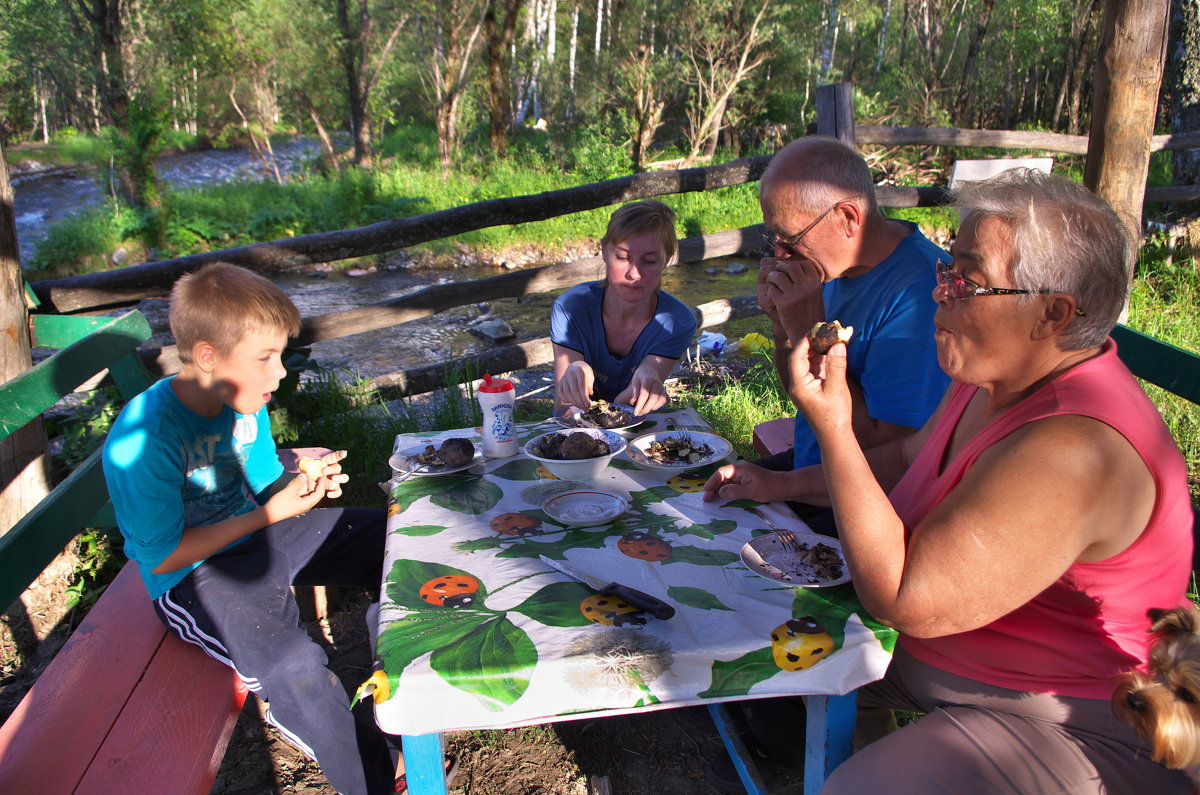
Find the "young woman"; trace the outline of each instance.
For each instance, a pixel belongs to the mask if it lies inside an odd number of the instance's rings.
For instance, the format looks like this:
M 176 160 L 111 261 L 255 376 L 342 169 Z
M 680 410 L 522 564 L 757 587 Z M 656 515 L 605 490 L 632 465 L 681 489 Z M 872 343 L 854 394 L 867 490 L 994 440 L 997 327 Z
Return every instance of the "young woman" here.
M 648 200 L 624 205 L 613 213 L 601 245 L 606 278 L 571 288 L 555 301 L 551 315 L 551 335 L 554 347 L 556 410 L 572 406 L 588 409 L 593 397 L 631 406 L 637 416 L 667 405 L 668 399 L 663 382 L 691 342 L 698 325 L 695 315 L 683 303 L 660 289 L 663 271 L 678 255 L 673 211 L 658 200 Z

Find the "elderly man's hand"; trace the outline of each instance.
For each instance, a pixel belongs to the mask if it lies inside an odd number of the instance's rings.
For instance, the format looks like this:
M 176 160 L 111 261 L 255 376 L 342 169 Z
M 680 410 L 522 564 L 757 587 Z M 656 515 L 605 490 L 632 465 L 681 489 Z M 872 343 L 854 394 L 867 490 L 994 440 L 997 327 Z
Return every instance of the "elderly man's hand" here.
M 717 499 L 750 499 L 760 502 L 767 502 L 788 498 L 786 478 L 787 473 L 772 471 L 749 462 L 740 462 L 736 464 L 722 466 L 705 482 L 703 500 L 710 501 Z
M 594 386 L 595 377 L 592 368 L 584 361 L 575 361 L 569 365 L 556 385 L 556 401 L 559 407 L 568 407 L 573 406 L 586 410 L 591 406 L 591 396 Z
M 793 345 L 816 323 L 825 319 L 822 288 L 824 272 L 817 263 L 804 259 L 780 260 L 766 257 L 760 264 L 758 291 L 759 304 L 775 323 L 780 325 Z

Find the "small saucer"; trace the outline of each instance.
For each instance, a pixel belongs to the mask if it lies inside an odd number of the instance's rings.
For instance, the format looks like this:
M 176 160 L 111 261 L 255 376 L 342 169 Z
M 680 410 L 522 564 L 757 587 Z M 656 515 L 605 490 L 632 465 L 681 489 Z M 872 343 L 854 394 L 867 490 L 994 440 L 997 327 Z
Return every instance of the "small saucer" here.
M 585 527 L 605 524 L 614 520 L 628 509 L 629 503 L 626 498 L 616 493 L 604 491 L 582 489 L 564 492 L 549 498 L 542 505 L 542 509 L 553 519 L 562 524 L 573 527 Z

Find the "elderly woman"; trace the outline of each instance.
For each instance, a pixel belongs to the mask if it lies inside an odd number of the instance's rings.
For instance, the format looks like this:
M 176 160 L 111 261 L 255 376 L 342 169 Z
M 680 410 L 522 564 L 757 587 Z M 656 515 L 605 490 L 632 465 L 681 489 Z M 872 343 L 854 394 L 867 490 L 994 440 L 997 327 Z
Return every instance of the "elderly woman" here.
M 968 214 L 952 247 L 953 262 L 940 264 L 935 323 L 939 362 L 953 381 L 938 410 L 917 434 L 864 453 L 852 433 L 844 344 L 819 357 L 802 344 L 792 357 L 792 395 L 815 429 L 824 464 L 784 474 L 724 466 L 706 484 L 706 498 L 825 499 L 834 509 L 846 560 L 862 603 L 873 616 L 901 632 L 886 678 L 859 691 L 860 729 L 866 708 L 900 708 L 928 714 L 858 752 L 828 779 L 826 792 L 1191 792 L 1186 776 L 1154 763 L 1133 729 L 1114 718 L 1109 703 L 1115 674 L 1144 664 L 1147 657 L 1147 609 L 1183 604 L 1190 573 L 1192 519 L 1184 461 L 1155 408 L 1117 357 L 1109 334 L 1125 302 L 1132 252 L 1121 223 L 1103 202 L 1067 179 L 1017 169 L 964 190 L 957 205 Z
M 551 336 L 553 344 L 556 388 L 556 408 L 590 408 L 592 396 L 633 407 L 635 416 L 655 410 L 668 402 L 664 382 L 690 343 L 698 325 L 690 308 L 660 289 L 664 269 L 676 258 L 677 250 L 673 211 L 657 200 L 647 200 L 624 205 L 613 213 L 601 245 L 606 277 L 599 281 L 582 284 L 563 293 L 554 303 L 551 314 Z

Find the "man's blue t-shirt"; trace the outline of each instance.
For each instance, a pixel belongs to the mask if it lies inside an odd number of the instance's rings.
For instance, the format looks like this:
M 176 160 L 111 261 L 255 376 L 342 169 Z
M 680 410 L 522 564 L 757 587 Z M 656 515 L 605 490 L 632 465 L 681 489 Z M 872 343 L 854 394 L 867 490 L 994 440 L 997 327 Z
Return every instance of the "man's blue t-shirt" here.
M 106 441 L 103 457 L 104 473 L 125 543 L 126 557 L 136 562 L 152 599 L 157 598 L 187 576 L 199 563 L 162 575 L 152 571 L 177 548 L 185 528 L 212 524 L 255 509 L 255 497 L 278 479 L 283 472 L 270 431 L 269 415 L 265 406 L 254 415 L 242 415 L 226 405 L 216 418 L 201 417 L 183 404 L 175 394 L 171 378 L 161 380 L 129 402 L 117 418 Z
M 902 222 L 912 229 L 887 258 L 860 277 L 832 279 L 822 287 L 826 319 L 855 327 L 853 337 L 847 346 L 848 372 L 861 384 L 870 418 L 894 424 L 919 428 L 935 410 L 950 381 L 938 364 L 933 319 L 937 306 L 932 296 L 936 283 L 936 260 L 949 258 L 944 251 L 926 238 L 912 222 Z M 820 462 L 820 451 L 811 428 L 802 414 L 796 413 L 794 463 L 797 468 Z
M 619 357 L 610 352 L 607 343 L 602 314 L 604 281 L 598 281 L 578 285 L 559 296 L 553 304 L 551 315 L 551 338 L 554 343 L 579 352 L 595 373 L 594 393 L 601 399 L 611 401 L 628 386 L 636 369 L 648 355 L 656 355 L 671 359 L 679 359 L 690 345 L 698 324 L 692 310 L 668 293 L 659 290 L 656 313 L 638 337 L 627 355 Z

